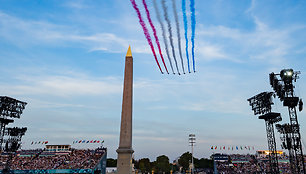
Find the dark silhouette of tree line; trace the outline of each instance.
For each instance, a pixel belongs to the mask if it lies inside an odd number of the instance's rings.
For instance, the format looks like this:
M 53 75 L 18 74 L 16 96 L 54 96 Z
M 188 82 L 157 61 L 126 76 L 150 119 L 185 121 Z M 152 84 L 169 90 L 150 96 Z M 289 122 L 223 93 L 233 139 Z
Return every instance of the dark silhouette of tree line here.
M 190 165 L 192 156 L 190 152 L 185 152 L 177 160 L 172 163 L 170 163 L 169 158 L 165 155 L 161 155 L 157 157 L 155 161 L 150 161 L 150 159 L 148 158 L 144 158 L 137 160 L 133 160 L 134 165 L 135 169 L 136 169 L 142 172 L 142 173 L 149 172 L 151 173 L 152 170 L 154 170 L 154 173 L 164 173 L 162 172 L 169 173 L 172 169 L 173 173 L 180 170 L 184 171 L 188 170 Z M 210 159 L 203 158 L 199 159 L 194 157 L 194 163 L 195 169 L 213 169 L 213 161 Z M 107 167 L 116 167 L 117 163 L 116 159 L 109 158 L 108 160 L 107 158 Z

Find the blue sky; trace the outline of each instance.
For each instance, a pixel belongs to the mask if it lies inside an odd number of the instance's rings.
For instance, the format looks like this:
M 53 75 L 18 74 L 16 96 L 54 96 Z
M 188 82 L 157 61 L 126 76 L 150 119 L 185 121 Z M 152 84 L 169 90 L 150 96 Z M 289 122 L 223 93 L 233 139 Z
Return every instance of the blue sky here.
M 122 94 L 124 60 L 127 49 L 131 45 L 134 63 L 133 147 L 136 160 L 147 156 L 152 160 L 165 153 L 172 160 L 190 149 L 188 145 L 188 134 L 192 133 L 196 134 L 195 156 L 199 158 L 211 156 L 211 145 L 224 146 L 249 145 L 259 149 L 267 149 L 264 121 L 254 117 L 246 99 L 262 91 L 271 91 L 268 76 L 269 72 L 278 72 L 284 68 L 291 68 L 302 71 L 297 83 L 296 94 L 305 100 L 306 70 L 305 64 L 306 44 L 306 21 L 306 1 L 287 1 L 259 0 L 247 1 L 209 0 L 205 1 L 195 0 L 196 17 L 195 54 L 197 72 L 180 76 L 176 75 L 162 75 L 159 71 L 138 21 L 137 16 L 129 0 L 112 0 L 94 1 L 88 0 L 58 1 L 0 0 L 0 95 L 5 95 L 29 102 L 21 118 L 15 125 L 28 127 L 28 131 L 23 139 L 23 148 L 36 148 L 41 146 L 30 146 L 31 141 L 42 141 L 47 140 L 52 144 L 68 144 L 77 139 L 105 139 L 104 145 L 109 149 L 108 157 L 116 158 L 116 151 L 118 147 Z M 288 114 L 280 102 L 276 102 L 272 110 L 282 113 L 284 122 L 288 121 Z M 156 18 L 151 0 L 147 0 L 153 21 L 161 40 L 161 31 Z M 306 136 L 305 120 L 305 112 L 300 112 L 299 116 L 302 137 Z M 177 1 L 183 46 L 184 45 L 181 6 L 181 0 Z M 137 0 L 138 5 L 145 18 L 144 10 L 141 1 Z M 172 11 L 168 12 L 174 29 L 174 17 Z M 233 151 L 240 153 L 247 153 L 250 151 Z M 171 7 L 171 1 L 167 1 L 167 6 Z M 84 148 L 81 144 L 73 147 Z M 188 19 L 190 19 L 189 7 L 188 12 Z M 163 44 L 161 45 L 165 56 Z

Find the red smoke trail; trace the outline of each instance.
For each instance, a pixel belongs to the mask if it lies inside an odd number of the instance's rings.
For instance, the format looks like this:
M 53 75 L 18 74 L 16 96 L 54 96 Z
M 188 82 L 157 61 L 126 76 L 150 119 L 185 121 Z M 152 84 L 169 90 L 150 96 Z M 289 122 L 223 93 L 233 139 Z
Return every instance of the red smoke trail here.
M 157 35 L 155 27 L 151 19 L 149 10 L 148 9 L 147 5 L 145 0 L 142 0 L 143 4 L 145 8 L 146 14 L 151 27 L 153 31 L 153 34 L 155 38 L 156 43 L 158 47 L 159 53 L 161 57 L 162 61 L 167 72 L 169 75 L 169 73 L 166 66 L 162 53 L 160 46 L 159 40 Z
M 156 55 L 151 39 L 150 35 L 146 26 L 143 20 L 140 12 L 135 1 L 136 0 L 130 0 L 134 8 L 137 13 L 139 19 L 139 23 L 140 23 L 142 27 L 146 38 L 151 48 L 153 54 L 155 58 L 157 64 L 161 72 L 162 73 L 163 73 L 161 69 L 160 65 L 157 59 Z

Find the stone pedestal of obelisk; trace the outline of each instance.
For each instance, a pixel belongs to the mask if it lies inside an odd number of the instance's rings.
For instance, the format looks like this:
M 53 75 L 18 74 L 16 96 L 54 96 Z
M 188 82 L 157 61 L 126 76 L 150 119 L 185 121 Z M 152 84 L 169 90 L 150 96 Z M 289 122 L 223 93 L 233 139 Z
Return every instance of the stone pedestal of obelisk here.
M 133 60 L 131 50 L 129 46 L 126 56 L 125 61 L 124 86 L 123 89 L 123 95 L 122 108 L 121 119 L 120 138 L 119 147 L 117 150 L 118 155 L 117 162 L 117 174 L 131 174 L 132 172 L 132 155 L 134 151 L 133 152 L 132 145 L 132 107 L 133 85 Z

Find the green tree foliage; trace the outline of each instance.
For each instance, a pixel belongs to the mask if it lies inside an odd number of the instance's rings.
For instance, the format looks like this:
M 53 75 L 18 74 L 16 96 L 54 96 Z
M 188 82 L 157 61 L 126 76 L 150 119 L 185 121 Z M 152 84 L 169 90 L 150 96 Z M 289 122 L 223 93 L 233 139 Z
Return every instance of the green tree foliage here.
M 177 165 L 170 164 L 171 169 L 173 172 L 174 173 L 178 171 L 179 171 L 179 166 Z
M 150 163 L 151 167 L 151 169 L 155 171 L 155 173 L 158 169 L 157 168 L 157 164 L 156 166 L 157 162 L 155 161 Z
M 135 168 L 138 169 L 139 169 L 139 160 L 134 160 L 136 159 L 132 158 L 132 163 L 133 163 Z
M 147 158 L 142 158 L 144 159 L 140 159 L 138 163 L 139 165 L 139 169 L 142 170 L 140 171 L 144 173 L 145 172 L 151 172 L 151 167 L 150 160 Z
M 108 158 L 107 161 L 107 167 L 117 167 L 117 160 L 116 159 Z
M 202 158 L 199 160 L 197 158 L 197 163 L 195 163 L 195 167 L 198 168 L 209 168 L 213 169 L 213 160 Z
M 143 173 L 151 173 L 152 169 L 157 174 L 164 173 L 169 174 L 172 169 L 173 173 L 180 170 L 180 167 L 183 167 L 183 171 L 185 171 L 189 169 L 189 165 L 191 161 L 192 155 L 188 152 L 183 153 L 178 160 L 178 163 L 174 164 L 174 165 L 169 163 L 169 159 L 167 156 L 163 155 L 156 157 L 156 161 L 150 162 L 151 161 L 147 158 L 143 158 L 139 160 L 133 160 L 135 168 L 140 170 Z M 194 164 L 195 168 L 209 168 L 213 169 L 213 160 L 204 158 L 199 159 L 195 158 L 194 159 Z M 111 163 L 113 159 L 108 159 L 107 164 L 108 167 L 109 165 L 109 160 Z M 116 165 L 116 162 L 113 163 Z
M 171 170 L 170 166 L 169 159 L 167 156 L 163 155 L 159 156 L 158 156 L 156 160 L 156 168 L 158 173 L 166 172 L 166 173 L 170 172 L 170 168 Z
M 185 153 L 181 155 L 178 161 L 179 165 L 182 166 L 184 171 L 188 170 L 189 168 L 189 164 L 191 163 L 192 155 L 191 153 L 187 152 L 185 152 Z M 197 168 L 213 168 L 213 161 L 209 159 L 202 158 L 200 159 L 194 158 L 194 167 Z
M 182 166 L 184 171 L 188 169 L 189 169 L 189 165 L 191 161 L 192 155 L 191 153 L 187 152 L 185 152 L 185 153 L 181 155 L 178 161 L 179 165 Z

